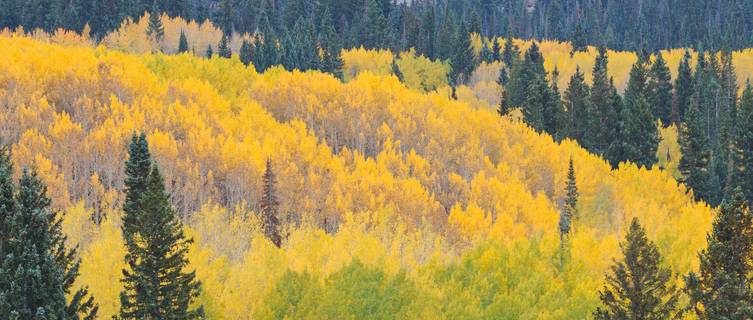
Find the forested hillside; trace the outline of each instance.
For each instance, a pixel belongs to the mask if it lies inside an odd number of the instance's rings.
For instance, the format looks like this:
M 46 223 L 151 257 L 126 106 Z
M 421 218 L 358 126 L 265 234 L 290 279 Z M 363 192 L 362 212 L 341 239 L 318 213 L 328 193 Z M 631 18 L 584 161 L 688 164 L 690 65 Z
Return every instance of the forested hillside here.
M 753 46 L 750 30 L 753 26 L 753 3 L 745 0 L 653 0 L 631 1 L 603 0 L 329 0 L 322 1 L 302 0 L 57 0 L 1 0 L 0 5 L 0 27 L 53 30 L 57 28 L 80 31 L 88 24 L 92 33 L 98 38 L 117 28 L 124 19 L 135 19 L 152 10 L 197 21 L 210 20 L 226 32 L 251 33 L 261 29 L 283 39 L 286 34 L 297 35 L 296 22 L 311 23 L 318 35 L 326 36 L 331 26 L 344 47 L 379 47 L 402 51 L 413 47 L 420 53 L 432 58 L 443 56 L 448 44 L 448 36 L 463 25 L 471 31 L 488 37 L 509 34 L 514 37 L 527 39 L 572 40 L 579 47 L 588 44 L 602 44 L 615 49 L 637 50 L 644 47 L 653 50 L 693 46 L 700 49 L 744 48 Z
M 747 1 L 714 8 L 704 1 L 643 1 L 645 8 L 620 1 L 472 1 L 434 2 L 256 1 L 1 1 L 0 29 L 0 60 L 0 319 L 216 319 L 624 319 L 627 313 L 638 319 L 750 319 L 753 315 L 753 217 L 749 208 L 753 195 L 753 89 L 748 81 L 753 74 Z M 740 20 L 709 18 L 729 16 L 738 7 Z M 708 23 L 687 23 L 697 13 Z

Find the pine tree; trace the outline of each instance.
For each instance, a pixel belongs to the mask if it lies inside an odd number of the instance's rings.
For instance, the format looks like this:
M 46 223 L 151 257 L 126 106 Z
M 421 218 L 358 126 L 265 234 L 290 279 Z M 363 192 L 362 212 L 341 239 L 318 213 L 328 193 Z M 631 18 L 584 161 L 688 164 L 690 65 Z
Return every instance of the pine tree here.
M 618 114 L 614 107 L 612 92 L 614 88 L 608 77 L 608 72 L 607 68 L 608 62 L 607 50 L 603 47 L 599 47 L 599 54 L 596 59 L 592 72 L 593 84 L 590 95 L 590 104 L 592 111 L 588 121 L 588 131 L 590 143 L 589 150 L 600 155 L 606 155 L 610 145 L 617 138 Z
M 184 30 L 181 30 L 180 35 L 178 47 L 177 51 L 179 52 L 177 53 L 184 53 L 189 51 L 189 47 L 186 35 L 185 34 Z
M 678 123 L 684 121 L 685 113 L 689 105 L 693 90 L 693 77 L 690 64 L 691 58 L 690 52 L 686 50 L 682 61 L 678 69 L 678 75 L 675 81 L 675 94 L 673 111 L 675 115 L 674 123 Z
M 455 75 L 460 83 L 464 83 L 469 79 L 471 74 L 475 68 L 475 61 L 473 50 L 469 33 L 464 22 L 461 22 L 461 24 L 456 35 L 453 47 L 453 51 L 451 61 L 452 71 Z
M 214 55 L 211 44 L 210 45 L 209 44 L 205 53 L 205 57 L 208 58 L 212 58 L 213 54 Z
M 702 116 L 699 111 L 697 103 L 692 102 L 686 114 L 685 121 L 681 126 L 679 143 L 681 147 L 682 155 L 678 168 L 682 176 L 682 180 L 689 188 L 693 189 L 696 200 L 708 200 L 711 195 L 710 185 L 710 149 Z
M 538 77 L 546 77 L 546 72 L 543 65 L 543 57 L 535 41 L 526 52 L 522 61 L 518 60 L 512 62 L 512 67 L 509 80 L 506 87 L 507 96 L 512 106 L 523 106 L 527 99 L 527 91 L 532 80 Z
M 728 199 L 724 201 L 714 221 L 711 233 L 707 237 L 708 247 L 699 254 L 700 264 L 699 274 L 691 273 L 686 278 L 686 290 L 690 297 L 691 305 L 699 319 L 751 319 L 753 315 L 753 216 L 741 190 L 736 188 Z
M 544 131 L 548 133 L 556 139 L 554 140 L 561 140 L 563 133 L 562 123 L 565 116 L 565 112 L 563 108 L 562 98 L 557 84 L 559 72 L 556 66 L 552 73 L 550 84 L 545 96 L 546 98 L 546 102 L 543 114 L 544 122 Z
M 8 233 L 2 236 L 6 239 L 0 258 L 0 313 L 10 319 L 65 319 L 68 315 L 66 296 L 67 279 L 68 273 L 64 266 L 58 265 L 58 247 L 63 235 L 51 233 L 60 231 L 59 221 L 51 209 L 51 202 L 46 193 L 46 187 L 38 177 L 36 170 L 24 170 L 15 198 L 15 212 L 3 222 Z M 7 154 L 3 156 L 3 167 L 7 169 L 11 168 Z M 10 199 L 2 199 L 4 203 L 9 203 Z M 6 170 L 3 174 L 11 173 Z M 8 177 L 2 179 L 7 181 Z
M 648 168 L 652 167 L 657 161 L 657 157 L 656 153 L 658 148 L 659 138 L 658 129 L 649 105 L 645 97 L 646 77 L 645 61 L 640 60 L 633 65 L 625 94 L 625 104 L 620 116 L 623 122 L 619 138 L 622 144 L 621 149 L 623 158 L 621 161 L 629 160 L 638 165 Z
M 571 139 L 578 141 L 582 145 L 588 148 L 590 145 L 586 140 L 590 138 L 587 134 L 590 107 L 589 94 L 589 89 L 585 81 L 584 75 L 578 67 L 571 78 L 565 93 L 564 98 L 566 114 L 566 136 Z
M 566 235 L 570 233 L 573 224 L 577 218 L 577 206 L 579 194 L 578 191 L 574 166 L 572 157 L 571 156 L 569 163 L 566 188 L 565 187 L 566 197 L 562 211 L 559 226 L 561 235 Z
M 522 109 L 525 122 L 536 131 L 541 132 L 544 130 L 544 112 L 547 102 L 546 96 L 548 93 L 549 87 L 545 77 L 538 76 L 530 82 L 527 92 L 527 100 Z
M 519 59 L 520 52 L 517 46 L 513 43 L 512 32 L 508 30 L 504 48 L 502 52 L 502 60 L 508 68 L 512 68 L 514 62 Z
M 322 52 L 320 68 L 321 71 L 329 73 L 340 79 L 343 79 L 342 69 L 345 66 L 340 54 L 342 49 L 339 37 L 331 20 L 331 14 L 329 13 L 329 9 L 326 9 L 321 22 L 319 46 Z
M 159 11 L 158 12 L 157 2 L 155 1 L 150 12 L 148 25 L 146 31 L 147 37 L 153 42 L 153 46 L 157 49 L 161 47 L 161 44 L 164 38 L 164 28 L 161 21 L 161 15 Z
M 220 41 L 218 45 L 218 55 L 221 57 L 226 58 L 230 58 L 232 55 L 231 49 L 230 49 L 228 41 L 229 41 L 228 38 L 227 34 L 223 34 Z
M 389 41 L 389 32 L 391 27 L 389 25 L 383 10 L 380 6 L 377 0 L 367 0 L 364 4 L 364 18 L 361 22 L 360 28 L 361 34 L 361 44 L 366 48 L 386 48 Z
M 655 244 L 647 239 L 645 232 L 637 218 L 633 218 L 624 242 L 621 244 L 623 259 L 615 262 L 606 276 L 606 284 L 599 294 L 602 305 L 592 314 L 595 320 L 642 319 L 676 319 L 682 314 L 678 309 L 679 292 L 673 283 L 673 275 L 670 269 L 662 267 L 662 258 Z
M 266 237 L 274 244 L 278 247 L 280 247 L 282 241 L 280 233 L 280 223 L 277 210 L 279 204 L 276 193 L 276 179 L 272 167 L 272 162 L 268 159 L 266 163 L 266 169 L 263 178 L 263 192 L 260 204 L 261 213 L 262 229 Z
M 749 81 L 740 99 L 739 108 L 739 113 L 737 117 L 737 124 L 731 157 L 733 162 L 730 186 L 739 187 L 743 192 L 748 203 L 753 203 L 753 88 Z
M 495 61 L 501 61 L 502 57 L 501 52 L 501 48 L 499 44 L 499 41 L 495 38 L 493 38 L 492 43 L 492 50 L 491 48 L 492 56 L 492 60 Z
M 251 63 L 253 55 L 254 55 L 252 46 L 248 40 L 244 39 L 241 46 L 239 53 L 239 57 L 242 63 L 247 66 Z
M 439 34 L 439 38 L 437 42 L 437 57 L 443 60 L 447 60 L 452 58 L 452 54 L 455 49 L 453 46 L 454 45 L 457 32 L 453 14 L 451 10 L 447 10 L 445 14 L 445 19 L 444 19 L 441 32 Z
M 123 290 L 120 294 L 120 319 L 200 319 L 204 317 L 203 306 L 192 310 L 192 305 L 200 294 L 201 288 L 200 282 L 196 279 L 195 272 L 186 272 L 188 261 L 186 257 L 189 247 L 193 240 L 184 236 L 182 225 L 170 203 L 170 197 L 165 190 L 163 179 L 157 167 L 153 165 L 139 202 L 139 211 L 130 227 L 138 241 L 130 241 L 126 243 L 127 251 L 126 258 L 127 268 L 123 270 Z
M 123 236 L 126 243 L 136 241 L 132 238 L 135 231 L 132 227 L 136 225 L 137 218 L 140 213 L 141 202 L 141 198 L 146 189 L 147 182 L 152 165 L 152 161 L 145 133 L 138 134 L 140 135 L 133 134 L 130 142 L 128 146 L 128 158 L 125 164 L 125 171 L 126 177 L 124 181 L 124 189 L 125 197 L 123 207 L 122 226 Z
M 575 52 L 582 52 L 587 51 L 587 44 L 586 33 L 582 24 L 580 21 L 575 24 L 575 28 L 572 37 L 572 49 L 570 55 L 573 56 Z
M 672 93 L 671 74 L 663 58 L 662 54 L 658 53 L 649 73 L 649 79 L 647 85 L 647 99 L 654 112 L 654 117 L 662 121 L 663 125 L 667 126 L 671 123 L 672 103 Z

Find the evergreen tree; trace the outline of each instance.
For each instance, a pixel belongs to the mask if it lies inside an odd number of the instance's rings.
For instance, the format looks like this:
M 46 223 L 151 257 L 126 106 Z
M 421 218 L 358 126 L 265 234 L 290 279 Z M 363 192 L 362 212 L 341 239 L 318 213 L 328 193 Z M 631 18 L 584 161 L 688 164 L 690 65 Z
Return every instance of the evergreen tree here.
M 617 168 L 620 162 L 625 160 L 624 144 L 621 137 L 624 131 L 625 124 L 624 113 L 624 106 L 622 97 L 617 92 L 617 90 L 613 83 L 613 79 L 610 78 L 610 87 L 612 88 L 612 92 L 610 101 L 616 117 L 616 121 L 614 123 L 614 139 L 610 141 L 609 145 L 605 153 L 605 157 L 610 163 L 613 168 Z
M 8 233 L 2 237 L 8 240 L 3 245 L 3 250 L 0 262 L 0 313 L 11 319 L 64 319 L 68 316 L 65 292 L 66 271 L 56 263 L 55 250 L 55 237 L 51 232 L 55 220 L 50 207 L 50 201 L 46 194 L 46 188 L 37 175 L 36 170 L 28 171 L 24 170 L 15 199 L 15 212 L 3 222 Z M 2 165 L 6 168 L 10 168 L 8 163 Z M 3 203 L 10 200 L 3 198 Z
M 543 114 L 544 122 L 544 130 L 555 138 L 555 140 L 560 140 L 563 134 L 562 123 L 565 116 L 565 112 L 563 108 L 562 98 L 557 84 L 559 72 L 556 66 L 552 73 L 549 89 L 546 93 L 546 102 Z
M 658 129 L 649 105 L 645 97 L 646 77 L 645 60 L 640 60 L 633 65 L 625 94 L 625 104 L 620 116 L 623 120 L 623 127 L 621 128 L 620 139 L 622 143 L 621 149 L 623 158 L 621 161 L 629 160 L 638 165 L 650 168 L 657 162 L 657 151 L 659 140 Z
M 455 44 L 455 40 L 457 32 L 452 11 L 447 10 L 445 16 L 439 38 L 437 42 L 437 57 L 442 60 L 447 60 L 452 58 L 452 54 L 455 49 L 453 46 Z
M 661 120 L 663 125 L 667 126 L 671 123 L 672 103 L 672 93 L 671 74 L 663 58 L 662 54 L 658 53 L 649 73 L 649 78 L 646 89 L 647 93 L 647 99 L 654 112 L 654 118 Z
M 125 197 L 123 206 L 122 225 L 123 236 L 126 243 L 136 241 L 132 238 L 135 231 L 132 227 L 136 225 L 137 216 L 140 214 L 141 198 L 146 189 L 147 182 L 152 165 L 152 161 L 145 133 L 138 134 L 140 135 L 133 134 L 130 142 L 128 146 L 128 158 L 125 164 L 125 171 L 126 177 L 124 181 L 124 189 Z
M 568 87 L 565 92 L 564 98 L 566 113 L 566 136 L 571 139 L 578 141 L 582 145 L 588 148 L 590 145 L 587 140 L 591 137 L 587 136 L 590 105 L 589 96 L 589 89 L 585 81 L 584 75 L 578 67 L 570 80 Z
M 218 55 L 221 57 L 225 58 L 229 58 L 233 55 L 232 54 L 228 41 L 229 42 L 227 34 L 223 34 L 220 41 L 218 45 Z
M 524 120 L 530 127 L 539 132 L 544 131 L 544 110 L 546 107 L 547 102 L 546 98 L 549 88 L 547 81 L 544 77 L 538 76 L 530 82 L 527 92 L 527 100 L 523 105 L 522 111 L 523 111 Z
M 606 276 L 606 284 L 599 294 L 602 305 L 592 314 L 595 320 L 640 319 L 677 319 L 682 314 L 678 310 L 679 292 L 673 283 L 673 275 L 670 269 L 662 267 L 662 258 L 655 244 L 647 239 L 645 232 L 637 218 L 633 218 L 625 240 L 621 245 L 623 255 L 623 259 L 615 262 Z
M 729 184 L 734 187 L 739 187 L 743 192 L 748 203 L 753 203 L 753 86 L 748 82 L 741 97 L 739 107 L 739 113 L 737 117 L 737 126 L 735 132 L 735 136 L 732 155 L 733 164 L 731 178 L 734 180 Z
M 511 68 L 514 62 L 519 59 L 520 52 L 517 46 L 513 43 L 512 32 L 508 31 L 506 39 L 504 48 L 502 52 L 502 60 L 508 68 Z
M 571 41 L 572 45 L 571 58 L 575 52 L 583 52 L 588 50 L 586 36 L 584 28 L 581 21 L 575 23 L 575 28 L 573 33 Z
M 182 30 L 181 30 L 178 47 L 177 51 L 179 52 L 177 53 L 184 53 L 189 51 L 189 47 L 188 43 L 187 38 L 184 31 Z
M 389 41 L 389 32 L 390 27 L 383 10 L 377 0 L 367 0 L 365 3 L 364 13 L 364 18 L 361 22 L 360 28 L 361 34 L 361 44 L 366 48 L 386 48 Z
M 153 166 L 146 182 L 145 188 L 140 197 L 139 210 L 130 229 L 135 231 L 135 241 L 126 242 L 127 251 L 126 258 L 127 268 L 123 270 L 123 290 L 120 294 L 120 319 L 202 319 L 204 315 L 203 308 L 192 309 L 192 305 L 200 294 L 201 286 L 193 272 L 186 272 L 188 261 L 186 257 L 192 239 L 186 238 L 182 229 L 182 225 L 170 203 L 170 197 L 165 190 L 163 179 L 157 167 Z
M 686 279 L 687 291 L 691 299 L 691 305 L 699 319 L 752 319 L 753 312 L 753 217 L 741 191 L 738 187 L 722 205 L 714 220 L 712 231 L 707 237 L 708 247 L 699 254 L 700 264 L 699 274 L 690 273 Z
M 683 177 L 682 181 L 690 188 L 693 189 L 696 200 L 708 200 L 711 195 L 710 185 L 710 149 L 702 116 L 698 108 L 697 103 L 692 102 L 686 114 L 685 121 L 681 126 L 679 143 L 681 147 L 682 155 L 678 168 Z
M 502 58 L 501 49 L 499 42 L 496 38 L 493 38 L 492 43 L 492 50 L 491 48 L 492 56 L 492 60 L 495 61 L 501 61 Z
M 470 34 L 467 29 L 465 23 L 461 22 L 458 32 L 457 32 L 453 46 L 453 52 L 451 60 L 452 71 L 455 75 L 460 83 L 464 83 L 469 79 L 471 74 L 475 68 L 475 61 L 472 44 L 471 43 Z
M 321 31 L 319 43 L 322 53 L 320 68 L 321 71 L 329 73 L 340 79 L 344 78 L 343 77 L 342 71 L 344 63 L 340 55 L 342 48 L 338 35 L 331 20 L 331 15 L 327 9 L 324 14 L 321 24 Z
M 241 46 L 239 53 L 239 57 L 242 63 L 247 66 L 251 63 L 253 55 L 254 55 L 253 50 L 251 44 L 248 40 L 244 39 Z
M 693 77 L 690 64 L 691 56 L 687 49 L 678 69 L 678 75 L 675 81 L 675 101 L 673 110 L 675 114 L 674 122 L 676 123 L 684 121 L 685 113 L 689 106 L 693 90 Z
M 592 111 L 588 121 L 589 126 L 588 131 L 590 143 L 589 150 L 597 154 L 604 155 L 606 154 L 611 143 L 617 139 L 618 114 L 614 107 L 614 103 L 612 93 L 614 88 L 608 77 L 608 73 L 607 66 L 608 62 L 607 49 L 601 46 L 592 71 L 593 84 L 590 95 L 590 104 Z
M 213 54 L 214 55 L 211 44 L 210 45 L 209 44 L 205 53 L 205 57 L 208 58 L 212 58 Z
M 526 52 L 522 61 L 515 61 L 513 62 L 509 80 L 506 87 L 507 96 L 512 106 L 523 106 L 527 99 L 528 88 L 533 79 L 540 77 L 546 77 L 546 72 L 543 65 L 543 57 L 540 52 L 537 44 L 534 42 Z
M 263 192 L 260 204 L 262 229 L 266 237 L 279 248 L 281 245 L 282 239 L 280 233 L 280 223 L 277 212 L 279 204 L 276 193 L 276 179 L 272 167 L 272 162 L 268 159 L 266 163 L 266 169 L 263 178 Z
M 570 233 L 573 224 L 577 218 L 577 206 L 579 194 L 578 191 L 574 166 L 572 157 L 570 157 L 566 187 L 565 189 L 566 193 L 566 197 L 560 220 L 560 233 L 566 235 Z
M 159 11 L 158 12 L 157 2 L 155 1 L 150 12 L 148 25 L 146 31 L 147 36 L 152 42 L 153 40 L 153 45 L 159 48 L 164 38 L 164 28 L 161 21 L 161 15 Z

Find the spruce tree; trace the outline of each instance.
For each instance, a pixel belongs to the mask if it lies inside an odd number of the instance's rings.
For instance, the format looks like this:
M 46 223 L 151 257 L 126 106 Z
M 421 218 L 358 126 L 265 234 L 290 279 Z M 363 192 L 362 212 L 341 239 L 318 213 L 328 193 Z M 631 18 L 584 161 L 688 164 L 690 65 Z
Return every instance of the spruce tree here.
M 637 218 L 633 218 L 625 239 L 621 245 L 623 257 L 620 261 L 615 261 L 606 276 L 606 284 L 599 294 L 602 305 L 592 314 L 595 320 L 650 319 L 656 320 L 680 318 L 681 313 L 678 309 L 679 292 L 675 286 L 672 271 L 662 266 L 662 258 L 655 244 L 647 239 L 644 228 L 640 225 Z
M 566 112 L 566 137 L 577 141 L 587 148 L 591 145 L 586 140 L 591 138 L 587 134 L 590 109 L 589 92 L 588 86 L 585 82 L 584 75 L 578 67 L 571 78 L 564 95 L 565 108 Z
M 524 120 L 530 127 L 539 132 L 544 131 L 544 114 L 547 103 L 546 95 L 548 94 L 549 87 L 545 78 L 541 76 L 537 76 L 529 84 L 527 92 L 527 100 L 523 105 L 522 111 L 523 111 Z
M 552 73 L 549 87 L 546 93 L 546 101 L 543 114 L 544 126 L 544 131 L 550 134 L 557 140 L 561 140 L 563 135 L 562 121 L 565 116 L 562 99 L 557 83 L 559 75 L 559 70 L 555 67 Z
M 673 112 L 675 115 L 674 123 L 678 123 L 684 121 L 685 113 L 689 105 L 693 90 L 693 77 L 690 64 L 691 58 L 690 52 L 686 50 L 683 59 L 680 64 L 678 70 L 678 75 L 675 81 L 674 104 Z
M 461 22 L 461 24 L 456 35 L 453 47 L 453 51 L 451 61 L 452 71 L 455 75 L 460 83 L 465 83 L 470 77 L 475 67 L 474 54 L 469 33 L 464 22 Z
M 502 52 L 502 60 L 508 68 L 512 68 L 514 62 L 519 59 L 520 52 L 518 48 L 513 42 L 512 31 L 508 30 L 503 51 Z
M 391 70 L 393 75 L 401 82 L 403 82 L 403 75 L 398 64 L 397 63 L 397 59 L 393 58 L 391 65 Z
M 160 47 L 161 43 L 164 38 L 164 28 L 161 21 L 161 15 L 159 11 L 158 12 L 157 2 L 155 1 L 150 12 L 148 24 L 146 31 L 147 37 L 152 41 L 154 46 L 161 51 Z
M 218 55 L 221 57 L 225 58 L 229 58 L 233 55 L 232 54 L 228 41 L 229 42 L 227 34 L 223 34 L 220 41 L 218 45 Z
M 577 204 L 579 195 L 576 180 L 576 175 L 572 158 L 571 156 L 569 163 L 566 187 L 565 188 L 566 196 L 560 220 L 560 233 L 565 235 L 570 233 L 573 224 L 577 218 Z
M 679 141 L 681 147 L 682 155 L 678 168 L 682 176 L 682 181 L 690 188 L 694 191 L 695 200 L 708 200 L 711 195 L 710 184 L 710 149 L 702 116 L 699 111 L 697 103 L 692 102 L 686 114 L 685 122 L 681 124 Z
M 492 49 L 491 47 L 492 59 L 494 61 L 501 61 L 502 57 L 501 52 L 501 47 L 500 47 L 498 39 L 494 38 L 492 40 Z
M 667 126 L 671 123 L 672 103 L 672 92 L 671 75 L 669 69 L 666 64 L 661 53 L 657 54 L 654 62 L 649 72 L 649 79 L 647 85 L 647 99 L 654 112 L 654 118 L 661 120 L 662 124 Z
M 214 54 L 212 48 L 211 43 L 210 46 L 209 44 L 205 53 L 205 57 L 208 58 L 212 58 Z
M 633 65 L 625 94 L 624 106 L 620 116 L 623 122 L 620 134 L 622 157 L 621 161 L 629 160 L 638 165 L 650 168 L 658 161 L 656 153 L 658 148 L 659 140 L 658 128 L 657 128 L 653 114 L 645 96 L 646 80 L 646 76 L 645 61 L 640 60 Z
M 189 51 L 189 47 L 188 43 L 187 38 L 184 31 L 182 30 L 181 30 L 178 47 L 177 51 L 179 52 L 177 53 L 184 53 Z
M 739 112 L 737 118 L 737 123 L 731 157 L 733 162 L 730 186 L 739 187 L 743 192 L 748 203 L 753 203 L 753 89 L 749 81 L 741 96 L 739 106 Z
M 607 68 L 608 62 L 607 49 L 601 46 L 592 71 L 593 84 L 590 95 L 590 104 L 592 111 L 588 121 L 588 132 L 590 142 L 589 149 L 592 152 L 604 156 L 607 152 L 611 143 L 617 139 L 618 115 L 614 107 L 612 92 L 614 89 L 609 77 Z
M 200 319 L 204 317 L 203 307 L 192 309 L 192 305 L 200 294 L 201 288 L 200 282 L 196 279 L 195 272 L 186 272 L 188 261 L 186 257 L 189 247 L 193 240 L 184 235 L 182 225 L 170 203 L 170 197 L 165 190 L 163 179 L 157 167 L 153 166 L 146 182 L 145 188 L 139 199 L 139 211 L 129 228 L 135 232 L 134 237 L 137 241 L 126 242 L 127 252 L 125 260 L 128 267 L 123 270 L 123 290 L 120 294 L 120 319 Z
M 260 218 L 263 232 L 270 241 L 278 247 L 280 247 L 282 242 L 280 226 L 280 222 L 278 216 L 278 208 L 279 204 L 276 193 L 276 180 L 271 161 L 269 158 L 266 163 L 266 168 L 263 177 L 263 192 L 260 204 L 261 214 Z
M 239 57 L 242 63 L 247 66 L 251 63 L 254 53 L 253 54 L 253 49 L 251 44 L 248 40 L 244 39 L 241 46 L 239 53 Z
M 691 273 L 686 278 L 686 290 L 690 297 L 692 307 L 699 319 L 721 319 L 740 320 L 753 318 L 753 216 L 741 190 L 736 188 L 727 200 L 725 200 L 714 220 L 712 231 L 707 237 L 708 247 L 699 254 L 700 264 L 699 274 Z
M 146 189 L 147 182 L 152 165 L 152 161 L 145 133 L 131 135 L 131 140 L 128 146 L 128 158 L 125 164 L 125 171 L 126 177 L 124 181 L 124 189 L 125 197 L 123 206 L 122 225 L 123 237 L 127 244 L 134 241 L 133 236 L 135 232 L 133 228 L 136 224 L 137 218 L 141 211 L 141 198 Z

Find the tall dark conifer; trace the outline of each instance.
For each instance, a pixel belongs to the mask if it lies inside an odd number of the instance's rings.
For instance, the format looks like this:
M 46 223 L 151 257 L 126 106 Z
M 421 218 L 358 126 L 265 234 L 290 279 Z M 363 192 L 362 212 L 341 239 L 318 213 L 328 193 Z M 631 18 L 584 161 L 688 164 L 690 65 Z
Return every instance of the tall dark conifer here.
M 684 183 L 693 190 L 694 194 L 696 200 L 704 200 L 708 201 L 711 195 L 710 176 L 710 149 L 702 116 L 699 111 L 697 103 L 691 102 L 690 107 L 686 114 L 685 121 L 681 126 L 679 140 L 682 152 L 682 156 L 678 167 Z
M 714 220 L 712 231 L 707 237 L 708 247 L 699 254 L 700 262 L 700 270 L 698 274 L 690 273 L 686 279 L 687 291 L 690 297 L 692 307 L 699 319 L 753 319 L 753 216 L 741 190 L 737 187 L 731 194 L 721 207 Z
M 649 72 L 649 78 L 646 89 L 647 99 L 654 113 L 654 118 L 661 120 L 662 124 L 667 126 L 671 123 L 672 103 L 672 92 L 671 75 L 669 69 L 666 64 L 661 53 L 657 54 L 654 62 Z
M 735 136 L 731 154 L 732 162 L 732 170 L 730 186 L 735 187 L 739 187 L 742 191 L 748 203 L 753 203 L 753 86 L 748 82 L 741 96 L 739 106 L 739 112 L 736 120 L 737 124 L 735 132 Z
M 578 141 L 582 145 L 587 147 L 590 145 L 587 140 L 592 137 L 587 136 L 590 106 L 589 95 L 589 88 L 585 81 L 584 75 L 578 68 L 571 78 L 564 95 L 565 108 L 566 114 L 566 136 L 571 139 Z
M 120 294 L 120 319 L 204 319 L 203 307 L 194 308 L 193 304 L 199 296 L 201 289 L 200 282 L 196 279 L 195 272 L 187 272 L 188 261 L 186 257 L 190 245 L 193 240 L 184 235 L 182 225 L 170 203 L 170 196 L 165 190 L 163 179 L 157 167 L 153 166 L 146 182 L 145 188 L 139 199 L 139 210 L 131 227 L 137 240 L 126 243 L 127 252 L 126 259 L 127 268 L 123 270 L 123 290 Z
M 187 39 L 185 32 L 181 30 L 177 52 L 180 53 L 184 53 L 189 51 L 189 47 Z
M 673 283 L 673 275 L 671 270 L 662 266 L 662 258 L 655 244 L 647 239 L 644 228 L 640 225 L 637 218 L 633 218 L 625 239 L 621 245 L 623 257 L 620 261 L 615 261 L 606 276 L 606 285 L 599 293 L 602 305 L 592 314 L 595 320 L 647 319 L 677 319 L 680 315 L 678 306 L 679 292 Z
M 691 62 L 691 56 L 687 49 L 678 69 L 678 75 L 675 81 L 674 102 L 673 106 L 674 120 L 675 124 L 684 120 L 685 113 L 689 105 L 693 90 L 693 77 L 690 64 Z
M 616 140 L 618 123 L 618 115 L 612 100 L 612 95 L 613 87 L 608 76 L 607 66 L 608 64 L 608 58 L 606 48 L 600 47 L 592 72 L 593 85 L 591 91 L 590 98 L 591 114 L 588 120 L 588 132 L 590 143 L 589 150 L 597 154 L 604 155 L 608 150 L 611 143 Z

